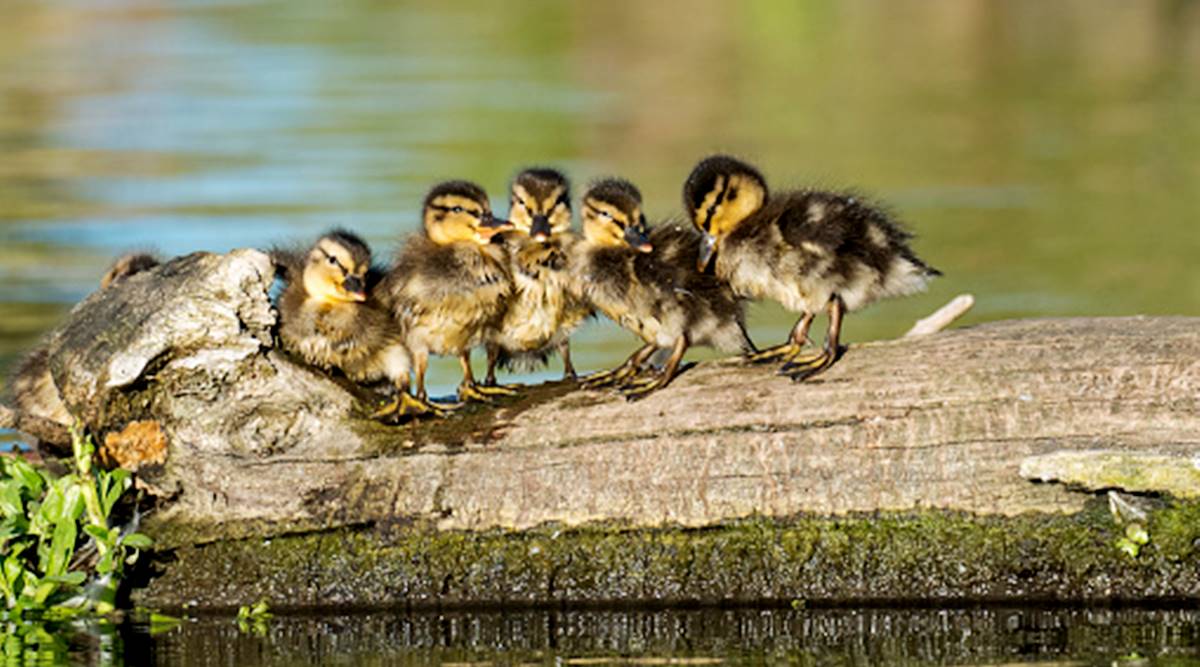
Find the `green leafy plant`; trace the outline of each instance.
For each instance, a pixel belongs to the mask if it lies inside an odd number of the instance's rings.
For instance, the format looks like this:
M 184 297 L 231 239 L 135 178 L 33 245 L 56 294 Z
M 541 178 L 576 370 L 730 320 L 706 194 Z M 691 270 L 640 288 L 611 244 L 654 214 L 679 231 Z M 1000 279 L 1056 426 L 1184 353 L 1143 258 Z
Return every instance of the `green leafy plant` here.
M 130 473 L 124 470 L 105 471 L 94 466 L 95 446 L 78 426 L 72 428 L 73 470 L 60 478 L 17 457 L 0 457 L 0 555 L 0 591 L 11 619 L 29 609 L 51 618 L 81 613 L 112 613 L 117 592 L 125 567 L 134 564 L 141 550 L 153 544 L 147 536 L 110 525 L 112 512 L 119 499 L 132 485 Z

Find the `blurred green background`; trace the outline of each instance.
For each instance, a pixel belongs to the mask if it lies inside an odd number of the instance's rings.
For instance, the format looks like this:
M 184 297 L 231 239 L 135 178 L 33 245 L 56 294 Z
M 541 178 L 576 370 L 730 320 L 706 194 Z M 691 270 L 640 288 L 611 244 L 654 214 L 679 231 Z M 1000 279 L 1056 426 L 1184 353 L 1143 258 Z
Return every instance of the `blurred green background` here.
M 1200 4 L 1177 1 L 1078 0 L 1073 2 L 936 0 L 822 2 L 682 0 L 643 2 L 383 2 L 376 0 L 248 0 L 132 1 L 5 0 L 0 46 L 0 367 L 28 349 L 93 287 L 112 256 L 126 249 L 149 248 L 172 254 L 313 239 L 325 227 L 344 224 L 365 234 L 383 259 L 416 224 L 422 192 L 438 178 L 463 177 L 481 181 L 504 211 L 507 179 L 522 165 L 546 163 L 566 168 L 579 185 L 598 175 L 623 174 L 642 186 L 651 216 L 678 215 L 681 183 L 696 159 L 718 149 L 757 161 L 776 188 L 802 184 L 852 188 L 887 203 L 918 235 L 916 250 L 946 274 L 923 296 L 879 304 L 847 320 L 850 341 L 894 336 L 959 292 L 974 292 L 979 302 L 965 322 L 1052 315 L 1200 312 Z M 608 324 L 591 324 L 576 337 L 577 362 L 585 371 L 613 364 L 633 349 L 633 338 Z M 761 346 L 779 341 L 794 318 L 770 305 L 752 310 L 752 333 Z M 433 387 L 448 390 L 457 379 L 453 361 L 434 366 Z

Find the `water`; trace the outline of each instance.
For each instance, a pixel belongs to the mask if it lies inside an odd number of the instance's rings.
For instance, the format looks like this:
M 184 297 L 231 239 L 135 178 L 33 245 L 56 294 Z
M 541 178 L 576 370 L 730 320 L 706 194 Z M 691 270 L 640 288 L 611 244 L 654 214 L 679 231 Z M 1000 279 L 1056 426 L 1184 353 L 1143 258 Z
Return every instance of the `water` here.
M 1195 233 L 1200 196 L 1200 6 L 1186 2 L 848 2 L 664 2 L 380 3 L 355 0 L 7 1 L 0 31 L 0 315 L 0 365 L 27 349 L 90 289 L 114 253 L 147 246 L 171 254 L 312 238 L 334 223 L 360 230 L 384 257 L 416 223 L 422 191 L 440 177 L 463 176 L 485 183 L 502 211 L 505 182 L 520 165 L 545 162 L 565 167 L 579 184 L 599 174 L 622 173 L 642 185 L 653 218 L 677 214 L 681 181 L 696 158 L 716 149 L 752 156 L 778 187 L 806 183 L 853 187 L 886 202 L 919 234 L 918 251 L 947 274 L 926 295 L 878 305 L 849 319 L 851 341 L 893 336 L 959 292 L 973 292 L 979 303 L 966 322 L 1045 315 L 1200 312 L 1200 234 Z M 633 348 L 633 337 L 602 323 L 579 334 L 576 357 L 584 370 L 613 365 Z M 752 334 L 763 344 L 780 339 L 793 318 L 772 305 L 753 311 Z M 435 388 L 449 389 L 456 379 L 455 363 L 443 360 L 430 376 Z
M 507 179 L 522 165 L 547 162 L 567 169 L 579 185 L 598 175 L 622 173 L 642 186 L 652 218 L 678 214 L 681 182 L 696 159 L 714 150 L 737 152 L 758 162 L 776 188 L 801 183 L 853 188 L 886 202 L 918 235 L 918 252 L 947 274 L 924 295 L 877 305 L 848 319 L 845 336 L 852 341 L 892 337 L 957 293 L 974 293 L 978 304 L 964 323 L 1028 316 L 1200 313 L 1200 187 L 1200 2 L 910 0 L 870 2 L 670 0 L 382 3 L 365 0 L 5 0 L 0 42 L 0 368 L 25 351 L 91 289 L 114 254 L 137 247 L 173 254 L 310 239 L 335 223 L 359 230 L 384 257 L 416 223 L 421 195 L 438 178 L 467 177 L 485 184 L 501 211 Z M 864 629 L 870 614 L 709 613 L 563 616 L 558 627 L 586 625 L 615 638 L 595 650 L 604 655 L 713 655 L 755 661 L 769 655 L 755 641 L 811 653 L 808 662 L 990 662 L 1024 658 L 994 612 L 960 611 L 883 614 L 897 624 L 944 618 L 953 630 L 896 644 Z M 464 628 L 443 642 L 429 617 L 328 617 L 278 620 L 265 639 L 231 634 L 227 619 L 197 621 L 153 643 L 183 662 L 235 655 L 283 665 L 320 651 L 404 662 L 412 655 L 471 660 L 478 654 L 541 661 L 563 656 L 545 634 L 475 634 Z M 1070 641 L 1038 656 L 1106 664 L 1129 651 L 1191 656 L 1170 633 L 1196 638 L 1192 614 L 1115 616 L 1130 622 L 1094 625 L 1089 612 L 1048 612 Z M 611 366 L 633 349 L 633 337 L 607 324 L 591 324 L 573 342 L 582 371 Z M 766 304 L 752 309 L 751 334 L 763 345 L 781 339 L 793 317 Z M 531 628 L 545 627 L 552 615 L 458 616 L 450 629 L 504 625 L 514 618 Z M 432 367 L 431 388 L 447 392 L 458 379 L 453 360 Z M 820 623 L 852 627 L 831 644 L 818 640 Z M 672 628 L 661 633 L 614 635 L 629 625 Z M 972 652 L 980 623 L 997 639 Z M 412 625 L 415 639 L 388 646 L 396 631 Z
M 173 629 L 152 634 L 146 624 L 99 627 L 41 647 L 46 658 L 103 664 L 203 666 L 316 665 L 519 665 L 791 664 L 808 665 L 1112 665 L 1117 667 L 1200 666 L 1200 613 L 1190 610 L 981 607 L 945 609 L 839 609 L 805 610 L 764 609 L 618 610 L 542 610 L 334 613 L 278 616 L 260 627 L 239 628 L 230 616 L 192 617 Z

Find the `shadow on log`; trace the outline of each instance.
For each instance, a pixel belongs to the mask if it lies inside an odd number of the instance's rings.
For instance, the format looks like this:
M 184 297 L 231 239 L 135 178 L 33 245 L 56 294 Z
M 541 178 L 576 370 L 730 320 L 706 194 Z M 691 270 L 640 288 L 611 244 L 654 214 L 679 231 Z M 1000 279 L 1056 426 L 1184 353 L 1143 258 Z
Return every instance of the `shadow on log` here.
M 1019 475 L 1023 459 L 1060 452 L 1102 450 L 1191 458 L 1200 442 L 1200 318 L 1134 318 L 1018 320 L 851 348 L 832 370 L 802 385 L 735 361 L 701 364 L 640 403 L 560 384 L 543 385 L 496 409 L 474 408 L 445 421 L 391 427 L 372 422 L 353 387 L 295 362 L 275 348 L 269 291 L 274 273 L 264 253 L 184 256 L 84 301 L 49 341 L 50 369 L 67 406 L 99 434 L 126 433 L 131 423 L 154 423 L 167 444 L 165 462 L 146 461 L 138 481 L 161 499 L 144 528 L 179 559 L 142 595 L 155 603 L 241 604 L 259 595 L 286 604 L 595 599 L 681 600 L 830 598 L 1200 597 L 1196 574 L 1161 583 L 1165 572 L 1198 565 L 1199 521 L 1173 531 L 1157 565 L 1123 562 L 1107 531 L 1118 532 L 1093 496 L 1061 485 L 1031 483 Z M 1191 504 L 1163 506 L 1176 523 L 1195 514 Z M 1094 559 L 1074 565 L 1072 547 Z M 493 573 L 471 579 L 491 561 Z

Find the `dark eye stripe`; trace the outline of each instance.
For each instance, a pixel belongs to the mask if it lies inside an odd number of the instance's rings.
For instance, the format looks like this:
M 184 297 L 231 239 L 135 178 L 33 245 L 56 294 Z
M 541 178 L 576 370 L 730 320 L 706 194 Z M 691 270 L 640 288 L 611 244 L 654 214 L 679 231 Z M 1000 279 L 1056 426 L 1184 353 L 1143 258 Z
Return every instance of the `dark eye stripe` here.
M 348 274 L 349 272 L 340 262 L 336 257 L 330 254 L 323 249 L 318 247 L 317 249 L 329 260 L 343 272 Z
M 464 212 L 470 214 L 475 217 L 479 217 L 483 214 L 481 210 L 467 209 L 459 205 L 454 206 L 454 207 L 436 204 L 430 204 L 428 208 L 445 213 L 452 212 L 456 208 L 460 208 Z

